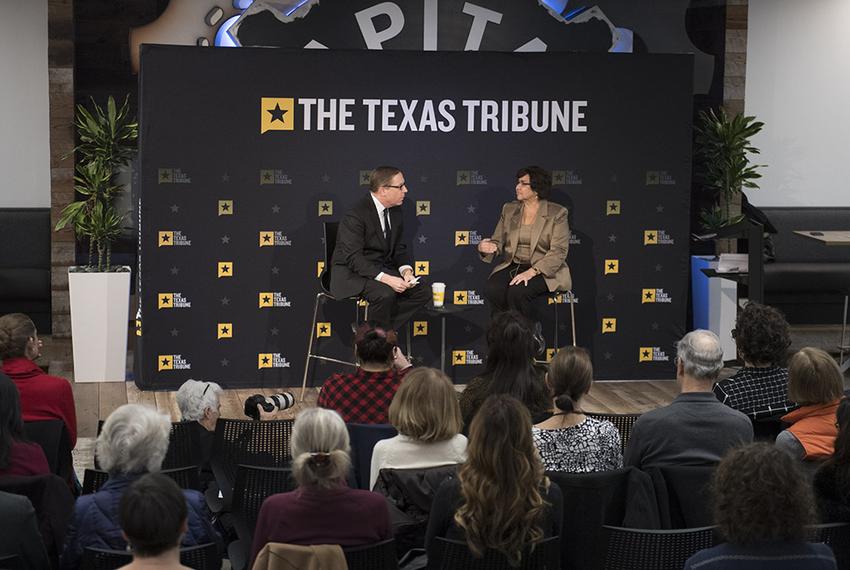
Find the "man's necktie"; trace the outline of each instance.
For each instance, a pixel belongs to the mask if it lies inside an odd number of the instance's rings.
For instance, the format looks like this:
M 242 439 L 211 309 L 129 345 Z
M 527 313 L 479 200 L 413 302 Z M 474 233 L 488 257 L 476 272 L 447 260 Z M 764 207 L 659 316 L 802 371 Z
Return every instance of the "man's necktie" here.
M 384 223 L 384 236 L 387 243 L 389 244 L 390 240 L 390 236 L 391 232 L 388 208 L 383 209 Z

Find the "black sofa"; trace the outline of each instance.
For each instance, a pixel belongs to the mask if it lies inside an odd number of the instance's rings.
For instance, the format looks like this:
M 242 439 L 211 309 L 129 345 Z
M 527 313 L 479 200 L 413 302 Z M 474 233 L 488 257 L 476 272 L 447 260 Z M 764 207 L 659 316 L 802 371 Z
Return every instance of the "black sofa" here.
M 41 334 L 51 334 L 51 235 L 50 212 L 49 208 L 0 208 L 0 315 L 15 312 L 25 313 L 32 318 Z
M 775 207 L 761 209 L 779 233 L 771 235 L 776 261 L 764 263 L 764 302 L 783 311 L 791 323 L 802 324 L 841 323 L 844 297 L 850 290 L 850 246 L 827 246 L 813 239 L 794 234 L 794 230 L 850 230 L 850 208 L 834 208 Z

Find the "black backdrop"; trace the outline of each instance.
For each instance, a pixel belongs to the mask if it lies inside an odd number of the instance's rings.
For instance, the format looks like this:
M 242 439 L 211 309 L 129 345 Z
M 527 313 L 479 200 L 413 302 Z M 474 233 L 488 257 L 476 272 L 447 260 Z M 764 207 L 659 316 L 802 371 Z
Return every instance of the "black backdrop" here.
M 244 48 L 238 50 L 145 46 L 141 57 L 141 199 L 137 385 L 150 389 L 172 389 L 190 377 L 218 381 L 227 387 L 300 385 L 322 250 L 322 221 L 336 221 L 367 191 L 362 174 L 380 163 L 402 168 L 410 189 L 404 206 L 406 235 L 424 282 L 445 281 L 454 298 L 459 291 L 470 305 L 481 292 L 490 266 L 479 262 L 474 245 L 456 245 L 458 234 L 472 242 L 491 233 L 503 202 L 513 199 L 516 168 L 536 163 L 554 172 L 554 200 L 569 207 L 572 238 L 568 261 L 573 271 L 579 344 L 591 349 L 598 380 L 672 377 L 672 343 L 683 333 L 687 292 L 691 127 L 692 57 L 680 55 L 358 52 L 297 51 Z M 534 132 L 481 132 L 479 121 L 468 131 L 465 100 L 584 101 L 583 132 Z M 426 100 L 455 102 L 452 132 L 368 131 L 365 99 L 417 100 L 416 123 Z M 485 351 L 486 306 L 474 306 L 448 322 L 448 351 L 463 351 L 467 364 L 447 367 L 450 376 L 461 383 L 476 374 Z M 319 320 L 330 334 L 317 340 L 322 353 L 350 359 L 352 304 L 329 302 L 321 307 Z M 317 130 L 314 111 L 312 130 L 306 131 L 300 98 L 351 99 L 351 130 Z M 428 334 L 413 337 L 415 364 L 439 366 L 440 322 L 423 316 Z M 559 304 L 562 345 L 569 341 L 568 306 Z M 552 306 L 540 306 L 548 343 L 552 345 Z M 320 364 L 310 376 L 317 384 L 336 367 Z M 402 124 L 402 108 L 395 107 L 394 125 Z M 269 113 L 277 105 L 287 113 Z

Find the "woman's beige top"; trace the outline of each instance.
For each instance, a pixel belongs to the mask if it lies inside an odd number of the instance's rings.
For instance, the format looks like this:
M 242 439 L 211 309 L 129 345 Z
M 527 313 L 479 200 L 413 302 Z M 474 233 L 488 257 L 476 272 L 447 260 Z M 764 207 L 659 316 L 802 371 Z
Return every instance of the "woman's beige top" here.
M 531 254 L 531 248 L 532 230 L 533 224 L 524 224 L 520 226 L 516 251 L 514 258 L 514 262 L 522 265 L 526 265 L 530 264 Z

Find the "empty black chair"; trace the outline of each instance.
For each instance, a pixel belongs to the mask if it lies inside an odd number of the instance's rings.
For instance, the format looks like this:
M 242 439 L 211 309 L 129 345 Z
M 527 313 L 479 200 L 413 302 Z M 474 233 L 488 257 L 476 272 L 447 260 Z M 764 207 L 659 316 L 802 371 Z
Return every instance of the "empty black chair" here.
M 344 547 L 343 550 L 349 570 L 394 570 L 398 569 L 398 562 L 396 558 L 396 547 L 393 539 L 388 539 L 377 543 L 359 546 Z
M 704 527 L 713 524 L 713 517 L 711 509 L 711 499 L 710 484 L 716 465 L 705 466 L 669 466 L 647 469 L 655 489 L 662 529 L 680 529 Z
M 622 414 L 600 413 L 592 413 L 588 412 L 587 416 L 602 420 L 606 420 L 612 423 L 619 431 L 621 439 L 621 448 L 624 453 L 626 445 L 630 437 L 633 425 L 642 414 Z
M 173 469 L 161 470 L 160 473 L 169 477 L 175 481 L 182 489 L 191 489 L 198 490 L 200 486 L 197 466 L 188 466 L 177 469 Z M 109 476 L 107 472 L 101 470 L 85 469 L 84 478 L 82 488 L 82 494 L 89 494 L 97 492 L 106 482 Z
M 113 570 L 128 564 L 132 561 L 132 555 L 129 551 L 104 549 L 85 547 L 81 567 L 87 570 Z M 217 551 L 217 547 L 213 542 L 201 545 L 180 549 L 180 563 L 196 570 L 221 570 L 221 559 Z
M 27 439 L 41 446 L 46 456 L 51 473 L 56 474 L 67 482 L 72 480 L 73 469 L 72 452 L 69 433 L 63 421 L 58 419 L 54 420 L 24 421 L 24 433 Z
M 233 491 L 232 512 L 233 523 L 239 539 L 228 546 L 228 552 L 233 570 L 239 570 L 247 565 L 254 532 L 261 507 L 266 498 L 274 494 L 292 491 L 297 487 L 290 468 L 271 468 L 242 465 L 238 465 L 236 472 L 235 482 Z
M 632 466 L 624 469 L 594 473 L 580 473 L 546 472 L 547 476 L 560 488 L 565 506 L 561 527 L 561 536 L 565 538 L 561 542 L 562 567 L 566 570 L 602 570 L 605 560 L 605 545 L 602 533 L 603 525 L 645 528 L 661 528 L 654 488 L 650 476 Z
M 217 421 L 214 439 L 212 456 L 210 462 L 218 487 L 223 497 L 221 508 L 229 508 L 238 465 L 278 468 L 288 467 L 291 461 L 290 443 L 293 423 L 293 419 L 260 421 L 221 418 Z
M 352 463 L 354 475 L 358 488 L 369 490 L 372 451 L 378 441 L 396 436 L 398 431 L 391 424 L 371 424 L 349 423 L 347 426 L 350 438 Z
M 466 542 L 450 540 L 440 537 L 435 538 L 438 546 L 442 551 L 440 569 L 445 570 L 555 570 L 560 569 L 560 546 L 558 537 L 551 537 L 543 541 L 533 549 L 529 549 L 523 553 L 522 560 L 518 567 L 510 566 L 506 557 L 500 553 L 493 551 L 486 552 L 482 558 L 476 558 L 470 551 Z
M 660 570 L 681 569 L 688 558 L 697 552 L 715 545 L 715 526 L 708 527 L 671 530 L 648 530 L 607 526 L 603 526 L 607 547 L 605 565 L 605 570 Z
M 829 523 L 827 524 L 811 525 L 807 527 L 807 540 L 810 542 L 823 542 L 833 550 L 839 570 L 850 569 L 850 524 L 846 523 Z

